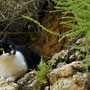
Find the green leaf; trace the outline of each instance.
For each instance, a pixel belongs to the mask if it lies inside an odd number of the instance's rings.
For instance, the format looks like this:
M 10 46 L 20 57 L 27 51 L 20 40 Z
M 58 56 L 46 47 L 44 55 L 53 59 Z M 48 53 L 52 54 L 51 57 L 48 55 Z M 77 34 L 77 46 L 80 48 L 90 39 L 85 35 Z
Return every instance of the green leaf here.
M 85 88 L 87 80 L 85 80 L 83 84 L 83 88 Z
M 90 72 L 86 72 L 86 74 L 90 75 Z

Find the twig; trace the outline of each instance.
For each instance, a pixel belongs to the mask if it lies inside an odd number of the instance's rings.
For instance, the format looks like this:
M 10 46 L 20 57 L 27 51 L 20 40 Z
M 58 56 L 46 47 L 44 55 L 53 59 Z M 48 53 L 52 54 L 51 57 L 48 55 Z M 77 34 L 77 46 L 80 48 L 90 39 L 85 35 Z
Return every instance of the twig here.
M 5 28 L 1 33 L 1 34 L 5 32 L 10 25 L 15 21 L 22 18 L 23 17 L 18 17 L 20 18 L 17 18 L 11 21 Z
M 4 15 L 1 13 L 0 13 L 3 18 L 6 19 Z

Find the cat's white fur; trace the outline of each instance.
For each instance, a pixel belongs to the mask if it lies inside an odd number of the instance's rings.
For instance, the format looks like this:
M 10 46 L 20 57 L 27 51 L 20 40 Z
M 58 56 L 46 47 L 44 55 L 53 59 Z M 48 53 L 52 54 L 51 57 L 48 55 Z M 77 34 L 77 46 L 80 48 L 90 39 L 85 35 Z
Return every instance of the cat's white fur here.
M 23 74 L 27 72 L 27 66 L 24 60 L 24 58 L 21 52 L 18 51 L 17 50 L 15 55 L 10 55 L 7 53 L 5 54 L 4 52 L 0 57 L 0 72 L 1 80 L 2 78 L 7 80 L 8 81 L 14 81 L 19 77 L 23 75 L 25 75 Z

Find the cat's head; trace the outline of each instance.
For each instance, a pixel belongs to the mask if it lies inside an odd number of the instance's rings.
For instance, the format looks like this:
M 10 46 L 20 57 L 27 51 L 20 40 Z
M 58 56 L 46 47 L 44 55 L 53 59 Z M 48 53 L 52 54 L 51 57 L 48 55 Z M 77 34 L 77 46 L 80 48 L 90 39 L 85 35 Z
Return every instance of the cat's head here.
M 2 56 L 2 55 L 6 57 L 10 57 L 10 56 L 15 54 L 16 50 L 15 52 L 15 45 L 14 44 L 10 39 L 7 31 L 6 33 L 5 31 L 4 36 L 0 41 L 0 56 Z

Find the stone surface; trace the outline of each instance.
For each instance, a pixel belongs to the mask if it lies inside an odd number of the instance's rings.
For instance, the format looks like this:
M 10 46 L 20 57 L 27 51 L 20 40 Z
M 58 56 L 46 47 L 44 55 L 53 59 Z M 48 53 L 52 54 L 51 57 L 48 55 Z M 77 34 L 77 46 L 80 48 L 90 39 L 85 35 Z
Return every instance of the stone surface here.
M 17 83 L 19 86 L 19 90 L 40 90 L 41 88 L 41 84 L 36 81 L 38 80 L 34 80 L 35 75 L 34 74 L 32 70 L 31 72 L 30 72 L 26 74 L 25 75 L 25 76 L 18 80 Z
M 18 85 L 17 84 L 13 82 L 9 82 L 2 80 L 0 82 L 0 90 L 18 90 Z
M 73 68 L 74 69 L 77 68 L 78 69 L 82 68 L 79 66 L 83 63 L 80 61 L 76 61 L 74 62 L 73 62 L 62 67 L 59 67 L 51 71 L 48 75 L 49 80 L 51 84 L 55 83 L 56 80 L 57 82 L 57 78 L 66 77 L 72 76 L 74 72 Z
M 56 81 L 53 85 L 50 85 L 50 90 L 86 90 L 84 89 L 83 88 L 81 84 L 81 86 L 77 84 L 73 81 L 73 77 L 69 77 L 67 78 L 61 78 Z
M 59 54 L 59 59 L 63 59 L 66 60 L 67 58 L 67 57 L 69 50 L 67 48 L 66 50 L 62 50 Z
M 76 45 L 77 44 L 85 43 L 86 38 L 84 37 L 79 39 L 76 41 Z
M 61 52 L 57 53 L 54 54 L 52 58 L 47 62 L 50 64 L 51 64 L 55 65 L 58 61 L 63 60 L 64 62 L 67 57 L 69 50 L 68 49 L 66 50 L 62 50 Z
M 43 89 L 46 90 L 50 90 L 50 88 L 51 87 L 47 86 Z
M 88 76 L 84 73 L 76 71 L 78 72 L 74 71 L 77 69 L 77 70 L 83 68 L 79 66 L 83 65 L 82 64 L 82 62 L 80 61 L 76 61 L 74 62 L 73 62 L 69 64 L 67 64 L 61 67 L 58 67 L 50 72 L 47 77 L 48 77 L 50 84 L 50 90 L 85 90 L 87 89 L 83 89 L 83 84 L 87 77 Z
M 59 53 L 55 53 L 52 58 L 48 61 L 48 64 L 53 64 L 54 66 L 59 58 L 57 57 L 59 57 Z

